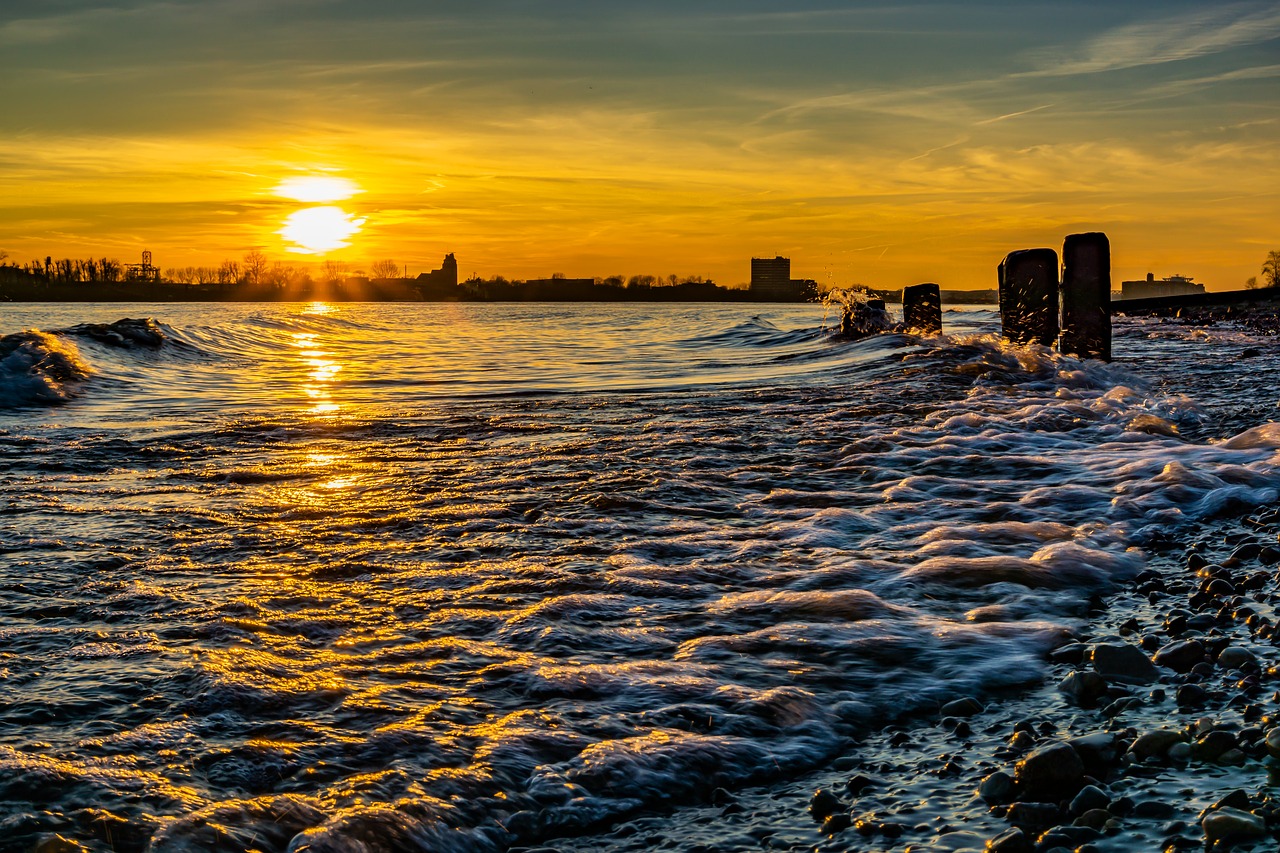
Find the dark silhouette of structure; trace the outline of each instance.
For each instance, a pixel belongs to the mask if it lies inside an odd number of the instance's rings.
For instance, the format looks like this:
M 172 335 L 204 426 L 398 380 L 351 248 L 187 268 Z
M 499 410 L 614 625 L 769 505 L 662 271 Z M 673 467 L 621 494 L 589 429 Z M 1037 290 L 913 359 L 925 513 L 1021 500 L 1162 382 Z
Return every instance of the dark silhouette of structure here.
M 790 259 L 778 256 L 771 258 L 751 258 L 751 279 L 749 289 L 750 298 L 755 301 L 782 302 L 795 302 L 808 300 L 817 297 L 817 283 L 810 279 L 791 279 L 790 274 Z
M 1062 255 L 1063 264 L 1061 288 L 1061 330 L 1058 347 L 1061 352 L 1084 358 L 1096 358 L 1109 361 L 1111 357 L 1110 280 L 1110 250 L 1108 238 L 1101 231 L 1070 235 L 1065 238 Z
M 456 298 L 458 290 L 458 269 L 457 262 L 453 253 L 447 253 L 444 258 L 440 268 L 427 273 L 420 274 L 416 279 L 417 287 L 424 299 Z
M 152 264 L 152 254 L 150 250 L 143 250 L 141 264 L 126 264 L 126 280 L 132 282 L 161 282 L 160 269 Z
M 1052 347 L 1059 335 L 1058 300 L 1058 255 L 1053 249 L 1041 248 L 1011 252 L 998 266 L 999 300 L 1003 338 L 1017 344 L 1036 343 Z
M 1144 299 L 1205 294 L 1205 284 L 1192 282 L 1192 277 L 1179 275 L 1170 276 L 1160 280 L 1156 280 L 1153 273 L 1148 273 L 1145 280 L 1127 281 L 1122 282 L 1121 299 Z
M 941 293 L 939 285 L 932 283 L 923 283 L 904 288 L 902 292 L 903 318 L 904 326 L 909 330 L 924 334 L 936 334 L 942 331 Z

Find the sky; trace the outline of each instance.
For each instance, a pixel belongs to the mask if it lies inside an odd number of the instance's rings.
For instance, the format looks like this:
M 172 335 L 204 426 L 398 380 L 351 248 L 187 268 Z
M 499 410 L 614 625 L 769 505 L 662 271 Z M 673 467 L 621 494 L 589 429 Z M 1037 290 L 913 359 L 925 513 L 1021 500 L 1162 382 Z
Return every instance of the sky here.
M 673 0 L 3 0 L 0 17 L 0 249 L 11 259 L 105 256 L 135 263 L 148 248 L 159 267 L 213 264 L 255 249 L 290 263 L 342 260 L 354 270 L 391 258 L 415 275 L 454 251 L 462 276 L 703 275 L 728 286 L 748 281 L 751 257 L 789 256 L 794 275 L 827 285 L 895 288 L 924 281 L 965 289 L 995 287 L 995 266 L 1009 250 L 1060 245 L 1065 234 L 1101 229 L 1112 241 L 1113 281 L 1183 273 L 1217 290 L 1241 288 L 1280 240 L 1280 3 L 1129 0 L 1122 2 L 861 2 Z M 296 190 L 319 176 L 342 190 L 323 197 Z

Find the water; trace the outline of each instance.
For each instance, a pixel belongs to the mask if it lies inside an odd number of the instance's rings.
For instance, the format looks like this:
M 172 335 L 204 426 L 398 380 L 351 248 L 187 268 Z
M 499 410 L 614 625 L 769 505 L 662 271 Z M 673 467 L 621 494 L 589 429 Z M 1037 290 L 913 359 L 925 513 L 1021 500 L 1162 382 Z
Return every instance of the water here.
M 992 310 L 948 311 L 942 338 L 889 334 L 852 342 L 832 338 L 819 306 L 453 305 L 7 305 L 0 321 L 0 774 L 0 850 L 27 851 L 55 832 L 95 850 L 490 851 L 595 832 L 623 819 L 704 801 L 714 788 L 773 783 L 822 765 L 868 728 L 955 697 L 1035 683 L 1044 651 L 1087 618 L 1091 601 L 1143 567 L 1151 550 L 1192 536 L 1204 520 L 1276 501 L 1280 483 L 1279 364 L 1274 341 L 1229 327 L 1201 330 L 1150 321 L 1120 323 L 1111 366 L 1000 345 Z M 153 316 L 157 326 L 85 327 Z

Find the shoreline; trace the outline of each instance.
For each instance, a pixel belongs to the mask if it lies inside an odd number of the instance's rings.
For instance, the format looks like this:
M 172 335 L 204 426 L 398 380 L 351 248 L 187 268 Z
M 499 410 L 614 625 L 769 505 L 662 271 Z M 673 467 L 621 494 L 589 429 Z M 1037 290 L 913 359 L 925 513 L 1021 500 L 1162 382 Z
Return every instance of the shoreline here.
M 912 714 L 869 733 L 821 769 L 789 782 L 731 793 L 716 790 L 709 805 L 689 807 L 673 818 L 648 816 L 621 822 L 611 832 L 511 848 L 511 852 L 685 850 L 694 853 L 769 850 L 1029 853 L 1033 851 L 1100 853 L 1139 850 L 1273 850 L 1280 839 L 1280 800 L 1267 793 L 1280 768 L 1280 700 L 1275 683 L 1280 635 L 1275 606 L 1280 600 L 1280 511 L 1263 508 L 1241 517 L 1212 522 L 1190 543 L 1151 555 L 1148 568 L 1104 599 L 1071 641 L 1050 653 L 1042 682 L 1029 690 L 956 700 L 932 714 Z M 1189 640 L 1206 646 L 1192 669 L 1184 656 Z M 1172 655 L 1179 669 L 1153 665 L 1153 658 L 1167 663 Z

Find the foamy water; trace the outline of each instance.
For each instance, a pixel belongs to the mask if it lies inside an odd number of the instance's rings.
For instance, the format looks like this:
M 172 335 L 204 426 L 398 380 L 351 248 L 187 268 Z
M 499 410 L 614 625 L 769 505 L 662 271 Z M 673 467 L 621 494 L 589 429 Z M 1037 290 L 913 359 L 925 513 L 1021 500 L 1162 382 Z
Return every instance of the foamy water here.
M 1149 321 L 1120 324 L 1110 366 L 1000 344 L 992 311 L 948 312 L 942 338 L 889 334 L 854 342 L 832 339 L 819 306 L 434 305 L 112 306 L 9 306 L 0 326 L 0 507 L 0 849 L 25 850 L 53 831 L 101 850 L 499 850 L 585 832 L 656 808 L 703 800 L 716 787 L 775 781 L 820 765 L 868 726 L 957 697 L 1036 681 L 1043 652 L 1086 617 L 1090 599 L 1143 568 L 1148 547 L 1191 534 L 1204 519 L 1275 501 L 1280 484 L 1275 343 L 1227 327 L 1205 333 Z M 124 317 L 154 317 L 156 325 L 92 329 Z

